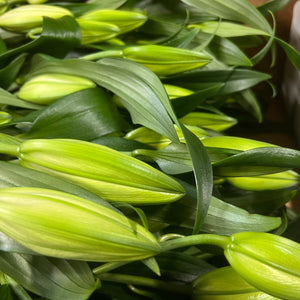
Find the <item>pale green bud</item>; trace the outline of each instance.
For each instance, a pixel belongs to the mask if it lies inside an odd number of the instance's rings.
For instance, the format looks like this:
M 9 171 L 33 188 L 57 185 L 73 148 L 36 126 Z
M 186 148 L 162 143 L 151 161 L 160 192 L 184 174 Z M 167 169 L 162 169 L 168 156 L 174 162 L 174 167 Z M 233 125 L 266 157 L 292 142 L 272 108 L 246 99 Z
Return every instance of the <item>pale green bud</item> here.
M 184 116 L 185 117 L 180 118 L 180 121 L 184 124 L 196 126 L 203 127 L 216 131 L 223 131 L 233 126 L 237 123 L 237 119 L 224 115 L 202 112 L 191 112 Z
M 235 233 L 230 237 L 230 241 L 224 251 L 226 257 L 231 266 L 250 284 L 260 290 L 275 297 L 282 299 L 300 299 L 300 244 L 280 236 L 267 233 L 249 232 Z
M 18 146 L 15 146 L 11 153 L 19 158 L 21 165 L 55 175 L 78 185 L 92 192 L 109 201 L 115 201 L 139 204 L 156 204 L 174 201 L 182 197 L 186 192 L 179 183 L 167 175 L 145 163 L 135 158 L 112 149 L 105 146 L 83 141 L 68 139 L 34 139 L 25 141 Z
M 106 22 L 111 23 L 115 25 L 120 29 L 120 33 L 124 33 L 130 31 L 139 27 L 143 25 L 147 20 L 147 16 L 141 13 L 137 12 L 130 11 L 114 10 L 105 9 L 101 10 L 98 10 L 90 12 L 79 17 L 78 20 L 84 20 L 100 22 Z
M 0 231 L 26 247 L 42 255 L 75 260 L 110 262 L 115 261 L 133 261 L 148 258 L 160 252 L 160 246 L 154 236 L 142 226 L 113 210 L 85 199 L 66 193 L 47 189 L 14 187 L 0 189 L 0 208 L 1 212 Z
M 125 135 L 125 138 L 129 140 L 134 140 L 148 145 L 156 149 L 160 149 L 164 148 L 171 143 L 171 140 L 170 140 L 166 137 L 152 130 L 145 127 L 140 127 L 138 128 L 133 130 L 129 132 Z M 207 137 L 209 135 L 208 134 L 205 130 L 195 126 L 186 126 L 189 130 L 195 134 L 199 139 L 203 139 Z M 174 125 L 177 135 L 181 143 L 185 143 L 185 140 L 180 129 L 175 125 Z
M 251 139 L 239 137 L 229 136 L 212 136 L 214 137 L 210 137 L 203 140 L 203 145 L 207 147 L 212 147 L 230 149 L 245 151 L 252 149 L 264 147 L 276 147 L 275 145 L 268 143 Z
M 6 30 L 17 32 L 23 32 L 31 29 L 37 27 L 42 27 L 43 17 L 47 17 L 56 19 L 68 15 L 73 15 L 70 11 L 62 7 L 51 5 L 44 5 L 34 4 L 32 5 L 23 5 L 16 8 L 8 11 L 0 16 L 0 27 Z
M 184 49 L 173 47 L 157 45 L 144 45 L 142 46 L 134 46 L 123 49 L 123 57 L 141 64 L 145 66 L 154 72 L 159 75 L 169 75 L 178 73 L 198 68 L 203 66 L 210 62 L 211 60 L 210 56 L 201 52 Z
M 230 267 L 222 267 L 224 268 L 219 268 L 203 275 L 196 279 L 193 283 L 193 300 L 229 300 L 272 300 L 279 299 L 264 293 L 258 290 L 245 281 L 235 270 Z
M 10 122 L 12 120 L 12 116 L 8 113 L 4 111 L 0 111 L 0 125 L 3 124 Z
M 87 20 L 82 20 L 78 19 L 77 21 L 80 27 L 81 35 L 81 44 L 90 44 L 100 42 L 116 37 L 120 32 L 120 31 L 119 27 L 113 24 L 106 22 L 99 22 Z
M 191 90 L 176 86 L 167 84 L 164 84 L 164 87 L 170 99 L 175 99 L 175 98 L 187 96 L 193 94 L 193 90 L 192 92 Z
M 93 82 L 87 79 L 78 76 L 50 73 L 52 74 L 43 74 L 32 78 L 23 84 L 19 90 L 17 95 L 20 99 L 28 101 L 39 104 L 45 105 L 49 104 L 62 97 L 67 95 L 84 89 L 91 88 L 97 86 Z
M 295 186 L 299 184 L 299 174 L 291 170 L 272 174 L 261 175 L 259 176 L 239 177 L 228 177 L 227 180 L 228 182 L 238 188 L 246 190 L 256 191 L 269 190 L 289 188 Z

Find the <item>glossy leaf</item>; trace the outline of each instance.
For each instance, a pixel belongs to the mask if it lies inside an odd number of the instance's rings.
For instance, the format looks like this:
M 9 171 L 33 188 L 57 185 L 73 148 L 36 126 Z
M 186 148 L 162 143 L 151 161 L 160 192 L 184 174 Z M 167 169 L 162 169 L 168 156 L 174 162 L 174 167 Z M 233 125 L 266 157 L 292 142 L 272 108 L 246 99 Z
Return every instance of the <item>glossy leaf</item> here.
M 41 112 L 32 124 L 32 125 L 29 131 L 23 134 L 23 137 L 28 138 L 70 138 L 84 140 L 90 140 L 95 139 L 101 136 L 120 131 L 121 129 L 121 119 L 108 94 L 102 88 L 94 88 L 77 92 L 64 97 L 50 105 Z
M 70 261 L 42 256 L 4 252 L 0 251 L 0 269 L 5 273 L 11 277 L 28 290 L 35 293 L 35 294 L 55 300 L 64 299 L 76 300 L 87 299 L 99 285 L 94 279 L 92 272 L 86 262 Z

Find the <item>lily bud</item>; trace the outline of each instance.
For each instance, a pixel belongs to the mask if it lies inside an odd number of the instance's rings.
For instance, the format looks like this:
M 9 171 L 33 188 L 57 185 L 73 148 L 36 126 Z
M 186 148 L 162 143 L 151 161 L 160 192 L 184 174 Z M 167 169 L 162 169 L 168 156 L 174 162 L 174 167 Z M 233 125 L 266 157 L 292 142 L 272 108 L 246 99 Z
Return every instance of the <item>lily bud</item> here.
M 30 79 L 21 86 L 17 95 L 20 99 L 39 104 L 47 105 L 62 97 L 75 92 L 85 89 L 95 87 L 95 83 L 87 79 L 78 76 L 50 73 L 52 74 L 44 74 L 34 77 Z
M 196 300 L 223 300 L 221 299 L 228 300 L 226 299 L 235 300 L 247 300 L 251 299 L 255 300 L 272 300 L 279 299 L 264 293 L 258 290 L 245 281 L 236 271 L 230 267 L 222 267 L 224 268 L 219 268 L 203 275 L 196 279 L 193 283 L 193 299 Z
M 10 122 L 12 120 L 12 116 L 8 113 L 4 111 L 0 111 L 0 125 L 3 124 Z
M 172 85 L 166 84 L 164 84 L 164 87 L 170 99 L 175 99 L 175 98 L 187 96 L 193 94 L 194 92 L 188 89 Z
M 154 72 L 159 75 L 169 75 L 178 73 L 198 68 L 203 66 L 207 64 L 211 60 L 210 56 L 201 52 L 167 46 L 153 45 L 145 45 L 141 46 L 134 46 L 123 49 L 123 57 L 141 64 L 145 66 Z
M 56 19 L 68 15 L 73 15 L 70 11 L 62 7 L 52 5 L 28 4 L 30 5 L 23 5 L 16 8 L 8 11 L 0 16 L 0 27 L 6 30 L 16 32 L 23 32 L 36 27 L 42 27 L 43 17 L 47 17 Z
M 148 145 L 158 150 L 164 148 L 172 142 L 166 137 L 152 130 L 145 127 L 140 127 L 138 128 L 133 130 L 129 132 L 125 135 L 125 138 L 129 140 L 134 140 Z M 205 130 L 195 126 L 185 126 L 191 131 L 200 139 L 207 138 L 208 134 Z M 174 126 L 178 136 L 181 143 L 185 143 L 185 141 L 181 131 L 180 130 L 175 124 Z
M 183 187 L 176 181 L 160 171 L 137 159 L 112 149 L 105 146 L 77 140 L 67 139 L 34 139 L 25 141 L 10 152 L 19 158 L 21 165 L 55 175 L 78 185 L 98 195 L 108 201 L 114 201 L 138 204 L 154 204 L 167 203 L 181 198 L 185 193 Z
M 143 25 L 147 21 L 147 17 L 143 14 L 138 12 L 128 11 L 114 10 L 104 9 L 102 10 L 96 10 L 83 15 L 78 18 L 78 21 L 84 20 L 88 21 L 103 22 L 107 22 L 116 25 L 119 29 L 121 34 L 135 29 Z
M 160 247 L 157 240 L 150 232 L 140 225 L 113 210 L 85 199 L 66 193 L 47 189 L 14 187 L 0 189 L 0 207 L 1 211 L 0 230 L 8 236 L 28 248 L 43 255 L 74 260 L 97 261 L 105 262 L 120 261 L 133 261 L 148 258 L 160 252 Z
M 119 27 L 113 24 L 106 22 L 99 22 L 87 20 L 83 20 L 79 19 L 77 21 L 80 27 L 81 35 L 81 44 L 85 45 L 86 44 L 90 44 L 100 42 L 116 37 L 120 32 L 120 31 Z
M 262 291 L 275 297 L 282 299 L 300 299 L 300 244 L 280 236 L 267 233 L 249 232 L 242 232 L 234 234 L 230 237 L 230 241 L 224 251 L 226 257 L 231 266 L 250 284 Z

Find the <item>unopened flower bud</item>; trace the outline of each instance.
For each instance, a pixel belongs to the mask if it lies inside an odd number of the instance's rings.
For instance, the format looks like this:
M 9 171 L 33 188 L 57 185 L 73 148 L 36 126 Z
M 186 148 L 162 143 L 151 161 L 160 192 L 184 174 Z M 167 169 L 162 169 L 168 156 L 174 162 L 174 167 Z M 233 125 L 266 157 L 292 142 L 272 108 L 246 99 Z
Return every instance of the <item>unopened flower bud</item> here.
M 79 21 L 84 20 L 88 21 L 101 22 L 107 22 L 116 25 L 120 29 L 120 33 L 124 33 L 130 31 L 139 27 L 144 24 L 147 20 L 147 16 L 143 14 L 138 12 L 119 10 L 114 10 L 105 9 L 101 10 L 96 10 L 83 15 L 78 18 Z
M 23 5 L 8 11 L 0 16 L 0 27 L 6 30 L 16 32 L 24 32 L 36 27 L 42 27 L 43 17 L 47 17 L 55 19 L 60 18 L 67 15 L 73 15 L 70 11 L 62 7 L 52 5 L 28 4 L 30 5 Z
M 258 290 L 245 281 L 236 271 L 229 266 L 225 267 L 219 268 L 203 275 L 196 279 L 193 283 L 193 300 L 229 300 L 251 300 L 249 299 L 258 300 L 272 300 L 279 299 L 264 293 Z
M 234 234 L 230 237 L 230 241 L 224 251 L 226 257 L 231 266 L 250 284 L 262 291 L 275 297 L 282 299 L 300 299 L 300 244 L 280 236 L 267 233 L 249 232 L 242 232 Z
M 80 186 L 98 195 L 108 201 L 114 201 L 138 204 L 152 204 L 167 203 L 181 198 L 185 193 L 183 187 L 175 180 L 151 166 L 135 158 L 112 149 L 105 146 L 83 141 L 68 139 L 33 139 L 25 141 L 19 145 L 0 145 L 0 152 L 17 156 L 23 166 L 49 173 L 67 180 Z M 8 149 L 8 152 L 2 151 L 1 146 Z
M 0 230 L 19 243 L 32 250 L 43 255 L 75 260 L 110 262 L 115 261 L 133 261 L 148 258 L 160 252 L 160 247 L 156 239 L 150 232 L 140 225 L 113 210 L 80 197 L 66 193 L 48 189 L 34 188 L 13 187 L 0 189 L 0 207 L 1 213 Z
M 30 79 L 22 85 L 17 94 L 20 99 L 28 101 L 39 104 L 45 105 L 49 104 L 62 97 L 67 95 L 84 89 L 89 88 L 95 87 L 95 83 L 87 79 L 78 76 L 50 73 L 52 74 L 44 74 L 34 77 Z

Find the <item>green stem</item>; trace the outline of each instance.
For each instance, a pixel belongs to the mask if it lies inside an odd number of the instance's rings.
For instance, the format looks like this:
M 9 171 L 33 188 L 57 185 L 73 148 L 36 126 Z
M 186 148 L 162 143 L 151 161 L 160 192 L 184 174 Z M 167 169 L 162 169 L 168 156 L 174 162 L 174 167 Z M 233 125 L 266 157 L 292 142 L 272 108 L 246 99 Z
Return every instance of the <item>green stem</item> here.
M 5 143 L 0 142 L 0 153 L 2 154 L 6 154 L 11 156 L 18 157 L 18 148 L 19 146 L 15 144 L 11 144 Z
M 182 247 L 197 245 L 202 244 L 214 245 L 222 248 L 225 249 L 227 245 L 228 245 L 230 241 L 229 237 L 212 234 L 199 234 L 197 235 L 193 235 L 179 238 L 165 241 L 160 243 L 162 252 L 163 252 L 175 249 Z
M 116 282 L 131 285 L 138 285 L 152 288 L 182 294 L 187 295 L 191 294 L 192 291 L 190 286 L 176 284 L 162 281 L 150 278 L 138 276 L 129 275 L 125 274 L 111 273 L 107 273 L 97 276 L 100 280 L 105 281 Z
M 123 51 L 121 50 L 106 50 L 108 51 L 103 51 L 94 53 L 80 57 L 80 59 L 87 60 L 98 60 L 105 57 L 123 57 Z
M 93 269 L 93 273 L 96 275 L 100 275 L 99 274 L 108 272 L 113 270 L 124 265 L 128 264 L 129 262 L 125 261 L 127 262 L 112 262 L 106 263 L 100 266 Z

